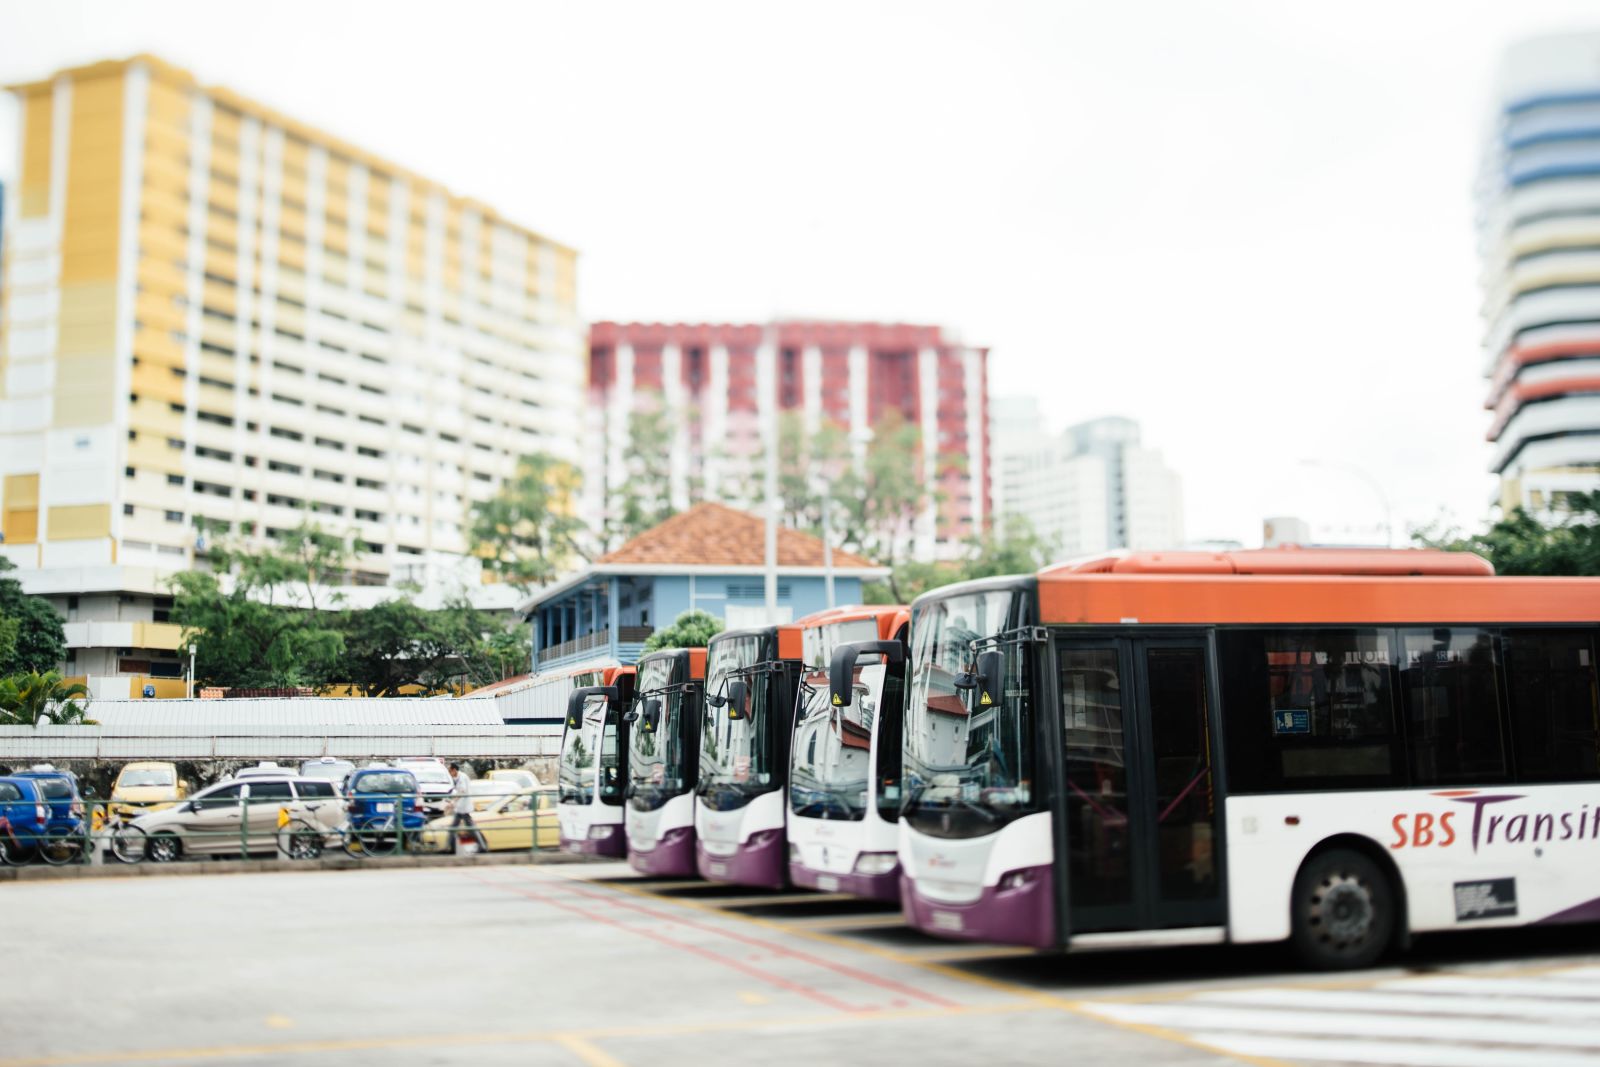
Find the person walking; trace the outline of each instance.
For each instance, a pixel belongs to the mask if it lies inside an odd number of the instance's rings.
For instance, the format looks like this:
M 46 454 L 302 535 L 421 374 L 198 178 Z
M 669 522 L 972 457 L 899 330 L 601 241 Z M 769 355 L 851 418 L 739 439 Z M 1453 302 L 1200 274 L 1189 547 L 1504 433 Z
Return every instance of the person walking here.
M 486 851 L 486 843 L 480 831 L 476 828 L 472 815 L 473 805 L 470 793 L 470 780 L 457 763 L 450 763 L 449 770 L 453 784 L 452 820 L 450 827 L 453 842 L 459 842 L 459 832 L 462 827 L 472 830 L 479 851 Z

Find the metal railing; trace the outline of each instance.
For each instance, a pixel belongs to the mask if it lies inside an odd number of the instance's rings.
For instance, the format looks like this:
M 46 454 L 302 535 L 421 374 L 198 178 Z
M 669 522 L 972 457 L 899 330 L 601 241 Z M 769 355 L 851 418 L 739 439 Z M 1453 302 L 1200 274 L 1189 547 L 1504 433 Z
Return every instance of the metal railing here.
M 453 797 L 418 794 L 361 794 L 357 796 L 232 798 L 208 804 L 205 797 L 168 804 L 132 817 L 113 813 L 110 800 L 82 800 L 85 816 L 72 825 L 58 822 L 41 832 L 35 825 L 17 826 L 0 817 L 0 865 L 111 863 L 170 863 L 213 858 L 249 859 L 270 856 L 292 861 L 314 860 L 335 852 L 358 858 L 479 852 L 536 853 L 561 849 L 554 790 L 474 796 L 470 824 L 454 826 Z

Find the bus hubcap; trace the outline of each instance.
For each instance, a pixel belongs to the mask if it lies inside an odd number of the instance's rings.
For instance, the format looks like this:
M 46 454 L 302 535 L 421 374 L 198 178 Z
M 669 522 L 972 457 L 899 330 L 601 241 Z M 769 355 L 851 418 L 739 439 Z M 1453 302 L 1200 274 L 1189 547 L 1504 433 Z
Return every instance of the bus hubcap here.
M 1324 940 L 1341 945 L 1363 941 L 1372 925 L 1373 913 L 1372 899 L 1366 887 L 1351 875 L 1337 874 L 1325 880 L 1312 900 L 1312 919 L 1320 930 Z

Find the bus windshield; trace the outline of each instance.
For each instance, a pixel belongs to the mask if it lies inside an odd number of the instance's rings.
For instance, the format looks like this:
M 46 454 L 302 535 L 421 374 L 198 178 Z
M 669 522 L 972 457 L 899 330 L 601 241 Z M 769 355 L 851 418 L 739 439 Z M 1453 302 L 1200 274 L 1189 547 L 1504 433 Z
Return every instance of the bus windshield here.
M 1033 712 L 1028 685 L 1028 646 L 1007 630 L 1020 589 L 1010 588 L 963 593 L 935 599 L 919 609 L 912 623 L 912 674 L 905 718 L 903 816 L 913 828 L 937 837 L 979 837 L 1038 807 L 1034 791 Z M 976 690 L 956 687 L 957 676 L 975 666 L 974 641 L 981 650 L 997 649 L 1004 655 L 1004 690 L 1002 699 L 992 707 L 976 707 Z
M 778 678 L 775 665 L 761 661 L 766 642 L 760 634 L 719 640 L 708 656 L 706 700 L 701 736 L 699 793 L 712 810 L 732 810 L 743 807 L 752 797 L 779 787 L 781 778 L 774 773 L 775 727 L 771 691 Z M 736 718 L 731 702 L 714 707 L 711 696 L 729 698 L 735 682 L 744 682 L 745 695 L 743 713 Z
M 673 673 L 678 660 L 677 656 L 664 656 L 641 664 L 638 675 L 636 708 L 642 713 L 629 732 L 629 776 L 628 803 L 634 810 L 646 812 L 658 809 L 670 799 L 684 793 L 688 787 L 689 773 L 685 758 L 684 703 L 693 683 L 673 683 Z M 648 727 L 644 716 L 648 703 L 659 702 L 659 719 Z
M 838 708 L 831 706 L 828 674 L 824 671 L 809 673 L 802 683 L 793 744 L 789 793 L 791 809 L 798 816 L 826 819 L 859 821 L 866 815 L 871 778 L 871 743 L 887 670 L 882 663 L 858 666 L 854 672 L 853 697 L 850 706 Z
M 599 791 L 600 799 L 606 803 L 619 803 L 621 794 L 621 784 L 618 780 L 618 755 L 615 711 L 610 711 L 606 697 L 596 696 L 585 701 L 581 726 L 577 729 L 567 729 L 563 737 L 559 771 L 560 802 L 564 803 L 591 804 L 596 794 L 597 770 L 601 779 Z

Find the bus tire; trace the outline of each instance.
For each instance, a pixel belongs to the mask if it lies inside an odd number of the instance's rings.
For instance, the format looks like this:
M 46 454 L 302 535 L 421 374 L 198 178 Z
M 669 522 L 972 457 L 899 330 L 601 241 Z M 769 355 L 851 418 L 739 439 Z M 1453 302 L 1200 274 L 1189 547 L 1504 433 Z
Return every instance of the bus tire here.
M 1317 970 L 1340 970 L 1366 968 L 1376 963 L 1389 947 L 1397 925 L 1397 896 L 1387 874 L 1371 859 L 1359 851 L 1335 847 L 1308 857 L 1295 878 L 1291 908 L 1292 927 L 1291 944 L 1302 963 Z

